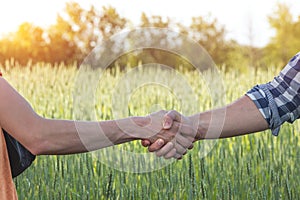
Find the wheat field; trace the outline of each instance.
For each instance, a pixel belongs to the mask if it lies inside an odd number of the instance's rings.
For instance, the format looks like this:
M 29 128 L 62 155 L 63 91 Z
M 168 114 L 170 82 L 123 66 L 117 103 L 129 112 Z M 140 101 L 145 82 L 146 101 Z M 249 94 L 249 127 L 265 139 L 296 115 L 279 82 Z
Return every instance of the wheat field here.
M 102 163 L 90 153 L 62 156 L 39 156 L 28 170 L 14 180 L 18 193 L 19 199 L 181 199 L 297 199 L 300 195 L 300 168 L 296 166 L 300 161 L 299 125 L 297 121 L 293 125 L 284 124 L 278 137 L 272 136 L 270 131 L 266 131 L 241 137 L 218 140 L 206 156 L 201 156 L 202 146 L 205 145 L 205 141 L 196 142 L 194 147 L 182 160 L 171 162 L 163 168 L 143 173 L 124 172 Z M 49 118 L 62 119 L 73 119 L 75 80 L 79 70 L 75 66 L 51 65 L 43 63 L 22 67 L 8 62 L 0 68 L 5 77 L 30 103 L 36 112 L 42 116 Z M 119 116 L 123 117 L 137 115 L 145 115 L 157 109 L 175 109 L 190 114 L 212 109 L 208 90 L 205 86 L 205 81 L 198 81 L 197 72 L 179 69 L 179 73 L 184 76 L 197 99 L 185 100 L 184 105 L 174 95 L 164 88 L 158 85 L 149 85 L 136 90 L 131 94 L 129 102 Z M 254 85 L 269 81 L 279 72 L 281 68 L 270 67 L 268 71 L 248 69 L 243 72 L 220 70 L 223 80 L 223 84 L 226 92 L 225 103 L 231 102 L 241 96 Z M 114 89 L 126 85 L 118 86 L 119 82 L 126 73 L 116 68 L 102 72 L 101 80 L 94 95 L 95 99 L 94 109 L 97 120 L 105 120 L 114 119 L 113 115 L 115 107 L 112 100 Z M 116 147 L 126 151 L 147 153 L 138 141 Z M 159 69 L 150 69 L 147 73 L 151 77 L 161 76 L 164 72 Z M 122 91 L 115 90 L 121 103 L 123 95 Z M 143 167 L 143 162 L 134 164 Z M 190 105 L 197 105 L 197 111 Z M 89 115 L 81 118 L 89 120 Z

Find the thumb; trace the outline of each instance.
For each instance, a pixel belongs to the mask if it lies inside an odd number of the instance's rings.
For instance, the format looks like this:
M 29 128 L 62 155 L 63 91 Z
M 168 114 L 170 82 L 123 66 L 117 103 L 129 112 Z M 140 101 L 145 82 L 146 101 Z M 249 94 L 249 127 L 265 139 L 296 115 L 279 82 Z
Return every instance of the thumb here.
M 173 123 L 173 121 L 176 121 L 181 122 L 181 114 L 174 110 L 170 111 L 164 115 L 163 120 L 163 128 L 166 129 L 170 129 L 172 127 Z
M 149 140 L 145 139 L 141 140 L 141 142 L 142 146 L 147 147 L 151 145 L 151 142 Z
M 163 128 L 166 129 L 170 129 L 172 127 L 173 121 L 172 117 L 168 115 L 168 112 L 163 118 Z

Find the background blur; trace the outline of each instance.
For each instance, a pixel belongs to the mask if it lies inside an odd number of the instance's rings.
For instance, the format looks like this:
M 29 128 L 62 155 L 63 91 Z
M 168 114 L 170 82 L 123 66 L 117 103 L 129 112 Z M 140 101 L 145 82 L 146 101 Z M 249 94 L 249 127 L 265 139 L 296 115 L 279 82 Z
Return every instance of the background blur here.
M 84 58 L 100 41 L 104 40 L 121 31 L 139 27 L 156 27 L 169 28 L 187 35 L 201 44 L 209 53 L 217 65 L 229 69 L 233 68 L 242 71 L 255 67 L 265 68 L 270 65 L 283 66 L 295 54 L 299 51 L 298 47 L 300 42 L 299 34 L 300 30 L 300 19 L 298 9 L 293 1 L 251 2 L 242 2 L 234 0 L 223 2 L 216 0 L 208 2 L 187 0 L 184 4 L 177 1 L 146 1 L 142 2 L 132 1 L 91 1 L 60 1 L 48 2 L 31 0 L 26 2 L 13 0 L 8 2 L 3 1 L 0 9 L 2 25 L 0 29 L 0 62 L 3 66 L 7 60 L 23 65 L 30 63 L 44 62 L 54 64 L 62 63 L 67 64 L 80 64 Z M 150 59 L 141 56 L 132 56 L 125 58 L 123 63 L 119 62 L 121 66 L 130 63 L 135 66 L 137 62 Z M 176 67 L 176 62 L 170 65 Z M 155 55 L 151 59 L 155 61 Z
M 300 4 L 293 0 L 253 0 L 249 1 L 229 0 L 188 0 L 182 1 L 160 0 L 81 0 L 71 2 L 64 0 L 11 0 L 0 2 L 0 70 L 8 81 L 27 99 L 38 114 L 44 117 L 54 119 L 73 119 L 78 109 L 74 100 L 81 100 L 76 92 L 81 88 L 88 93 L 96 86 L 95 94 L 88 105 L 82 104 L 83 109 L 79 113 L 82 119 L 91 120 L 91 114 L 96 116 L 98 121 L 116 119 L 115 113 L 122 112 L 122 117 L 146 115 L 158 109 L 177 110 L 186 115 L 208 110 L 214 108 L 213 93 L 224 86 L 225 92 L 216 97 L 229 103 L 244 95 L 254 85 L 272 80 L 282 69 L 289 59 L 299 51 L 300 36 Z M 147 164 L 149 160 L 123 157 L 111 153 L 110 149 L 92 153 L 63 156 L 39 156 L 30 168 L 14 180 L 17 190 L 19 199 L 197 199 L 300 199 L 300 166 L 300 121 L 296 121 L 293 125 L 287 123 L 282 126 L 279 137 L 274 137 L 269 130 L 244 136 L 219 140 L 212 145 L 213 140 L 198 141 L 194 147 L 181 161 L 175 161 L 161 169 L 145 173 L 131 173 L 118 170 L 116 166 L 120 165 L 135 169 L 153 169 L 156 165 Z M 79 66 L 95 46 L 114 35 L 122 36 L 120 32 L 137 28 L 137 27 L 154 27 L 170 28 L 192 38 L 204 47 L 209 53 L 218 67 L 223 81 L 219 81 L 214 74 L 200 73 L 181 55 L 173 54 L 160 49 L 138 49 L 119 57 L 105 70 L 99 67 L 86 76 L 87 80 L 78 79 L 78 74 L 82 75 Z M 140 140 L 112 147 L 112 149 L 132 154 L 148 153 L 140 144 Z M 192 56 L 196 53 L 177 38 L 160 35 L 156 43 L 163 44 L 168 40 L 174 41 L 174 46 Z M 126 45 L 122 44 L 110 43 L 113 48 L 105 48 L 105 53 L 96 56 L 112 57 L 108 52 L 125 49 Z M 176 68 L 173 73 L 161 67 L 149 67 L 148 63 L 157 63 Z M 153 40 L 151 33 L 146 32 L 147 37 L 135 37 L 135 42 Z M 204 158 L 202 153 L 207 151 L 208 147 L 213 147 Z M 183 80 L 174 79 L 178 74 Z M 197 52 L 197 61 L 202 59 Z M 106 155 L 98 157 L 97 152 Z M 89 84 L 93 80 L 97 85 Z M 152 82 L 144 85 L 143 81 Z M 215 86 L 211 91 L 209 85 Z

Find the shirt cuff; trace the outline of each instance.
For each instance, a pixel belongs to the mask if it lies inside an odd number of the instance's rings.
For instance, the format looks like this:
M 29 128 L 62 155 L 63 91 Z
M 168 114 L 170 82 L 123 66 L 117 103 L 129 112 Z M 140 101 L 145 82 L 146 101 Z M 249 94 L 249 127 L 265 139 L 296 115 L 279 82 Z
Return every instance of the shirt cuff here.
M 254 102 L 260 112 L 267 122 L 274 136 L 278 136 L 280 129 L 281 123 L 282 125 L 278 111 L 278 109 L 272 94 L 271 93 L 268 88 L 267 84 L 265 84 L 257 85 L 245 94 Z
M 282 125 L 281 119 L 279 114 L 278 109 L 272 94 L 271 93 L 266 84 L 259 85 L 265 93 L 267 97 L 269 103 L 269 107 L 271 112 L 269 113 L 271 114 L 269 128 L 271 129 L 272 133 L 274 136 L 278 136 L 280 130 L 280 126 Z

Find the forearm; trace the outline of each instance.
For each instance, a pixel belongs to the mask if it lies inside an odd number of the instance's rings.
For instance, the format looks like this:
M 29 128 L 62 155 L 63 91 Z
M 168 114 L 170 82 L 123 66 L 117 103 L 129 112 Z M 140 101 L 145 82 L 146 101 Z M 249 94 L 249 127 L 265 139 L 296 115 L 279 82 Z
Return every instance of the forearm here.
M 236 136 L 261 131 L 267 129 L 271 130 L 273 135 L 278 135 L 281 125 L 286 122 L 293 123 L 296 119 L 300 118 L 300 82 L 299 78 L 300 66 L 300 53 L 297 53 L 290 61 L 280 73 L 271 81 L 265 84 L 255 86 L 247 92 L 247 96 L 241 98 L 232 104 L 223 108 L 197 115 L 191 117 L 196 124 L 199 118 L 200 123 L 198 127 L 198 138 L 220 138 Z
M 0 127 L 4 129 L 20 142 L 34 154 L 64 154 L 77 153 L 89 151 L 102 148 L 116 144 L 127 142 L 135 139 L 137 135 L 133 135 L 135 130 L 146 125 L 150 120 L 146 117 L 135 117 L 119 120 L 95 122 L 89 122 L 65 120 L 53 120 L 43 118 L 36 114 L 28 102 L 2 78 L 0 78 Z M 141 137 L 147 137 L 147 132 L 143 129 L 139 129 L 139 133 Z
M 171 118 L 170 125 L 174 121 L 180 121 L 181 125 L 180 132 L 186 138 L 190 138 L 194 140 L 209 139 L 213 139 L 233 137 L 270 129 L 273 135 L 277 136 L 281 125 L 286 122 L 293 123 L 295 120 L 300 118 L 300 82 L 299 78 L 300 66 L 300 53 L 297 53 L 290 61 L 280 73 L 272 81 L 265 84 L 257 85 L 247 92 L 247 94 L 231 104 L 222 108 L 201 113 L 188 117 L 188 121 L 185 116 L 174 115 L 178 117 L 167 116 L 166 119 Z M 159 151 L 158 155 L 163 155 L 170 157 L 178 158 L 178 155 L 173 153 L 179 152 L 180 148 L 174 146 L 174 144 L 169 147 L 166 145 L 162 147 L 164 143 L 160 144 L 157 142 L 151 144 L 147 141 L 142 144 L 147 147 L 150 144 L 149 150 L 154 151 L 160 150 Z
M 117 144 L 119 144 L 137 139 L 134 136 L 126 133 L 119 127 L 116 120 L 96 122 L 76 121 L 60 120 L 42 119 L 37 123 L 38 129 L 37 134 L 39 134 L 38 140 L 40 144 L 37 144 L 36 151 L 37 154 L 65 154 L 78 153 L 96 150 L 99 149 Z M 138 118 L 137 117 L 133 118 L 122 119 L 124 120 L 128 120 L 128 124 L 130 124 L 129 120 L 134 119 L 135 122 L 141 122 L 142 117 Z
M 255 105 L 249 97 L 244 96 L 239 99 L 231 104 L 221 108 L 190 116 L 190 118 L 193 122 L 194 126 L 197 131 L 196 140 L 204 139 L 209 139 L 226 138 L 257 132 L 268 129 L 268 124 L 259 111 Z

